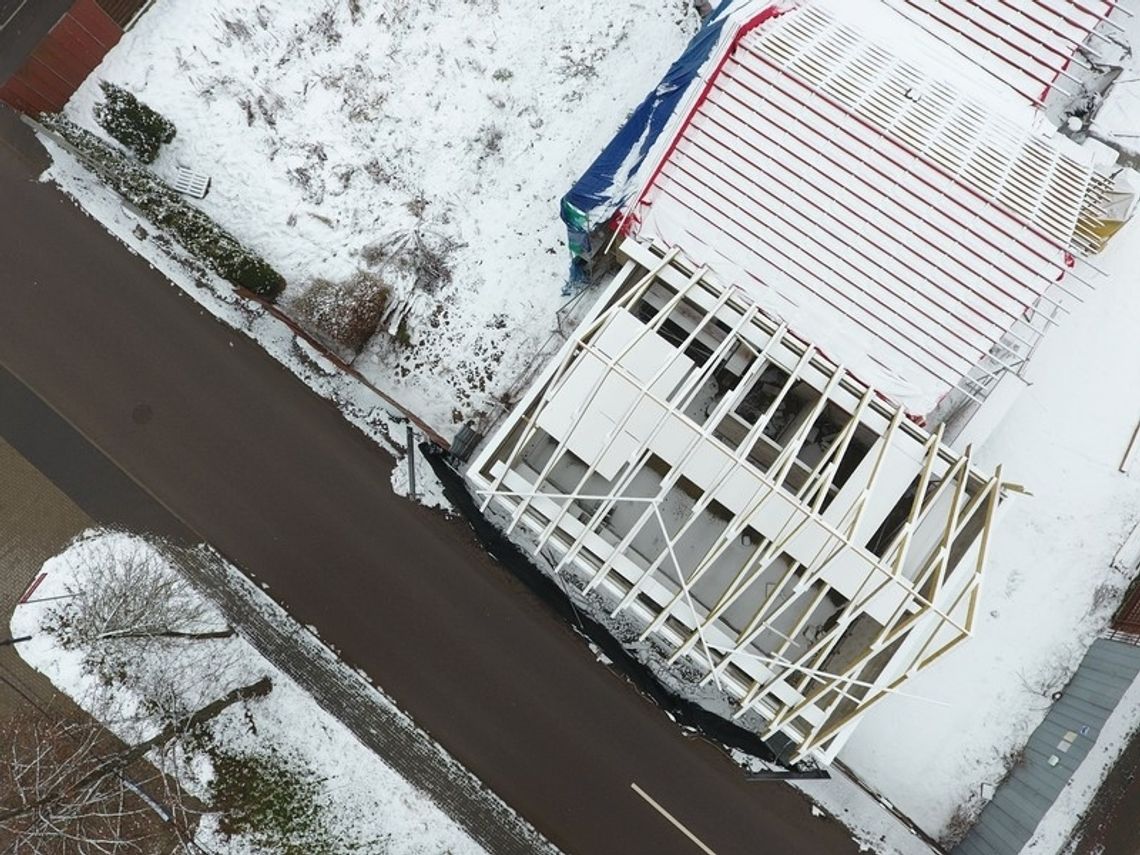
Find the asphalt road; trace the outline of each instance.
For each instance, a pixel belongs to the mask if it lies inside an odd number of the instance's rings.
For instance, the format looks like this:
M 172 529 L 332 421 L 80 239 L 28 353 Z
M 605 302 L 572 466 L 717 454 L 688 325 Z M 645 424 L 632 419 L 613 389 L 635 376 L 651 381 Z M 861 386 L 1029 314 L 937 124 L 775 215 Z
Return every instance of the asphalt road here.
M 784 783 L 749 783 L 714 747 L 685 739 L 660 712 L 592 659 L 585 645 L 477 547 L 467 527 L 393 496 L 388 484 L 393 461 L 252 342 L 216 322 L 52 187 L 33 180 L 42 162 L 34 144 L 9 115 L 0 115 L 0 365 L 21 381 L 0 383 L 0 407 L 24 406 L 22 418 L 0 420 L 11 439 L 95 517 L 200 537 L 265 582 L 299 621 L 319 627 L 322 636 L 370 674 L 443 745 L 566 851 L 578 855 L 699 853 L 699 849 L 630 788 L 635 782 L 716 853 L 854 853 L 857 849 L 837 823 L 812 817 L 807 800 Z M 19 386 L 25 384 L 87 440 L 66 429 L 68 449 L 55 456 L 49 436 L 62 427 Z M 96 452 L 107 458 L 99 465 L 81 462 Z M 146 494 L 170 512 L 161 514 Z
M 6 81 L 22 64 L 25 57 L 73 4 L 74 0 L 0 0 L 0 83 Z
M 0 31 L 8 23 L 14 19 L 28 0 L 0 0 Z

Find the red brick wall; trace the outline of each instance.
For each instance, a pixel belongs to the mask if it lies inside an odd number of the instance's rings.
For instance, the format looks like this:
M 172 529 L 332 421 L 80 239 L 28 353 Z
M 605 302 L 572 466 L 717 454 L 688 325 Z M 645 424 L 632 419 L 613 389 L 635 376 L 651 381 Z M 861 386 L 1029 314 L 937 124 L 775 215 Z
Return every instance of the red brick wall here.
M 22 68 L 0 87 L 0 100 L 18 110 L 30 114 L 59 111 L 79 86 L 99 64 L 105 55 L 121 38 L 123 30 L 92 0 L 76 0 L 73 6 L 53 28 L 31 55 Z

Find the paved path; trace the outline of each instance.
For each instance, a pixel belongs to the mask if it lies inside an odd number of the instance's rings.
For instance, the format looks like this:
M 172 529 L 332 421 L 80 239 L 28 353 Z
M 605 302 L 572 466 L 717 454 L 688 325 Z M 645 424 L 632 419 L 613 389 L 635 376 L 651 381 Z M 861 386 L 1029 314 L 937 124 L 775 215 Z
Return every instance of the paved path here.
M 396 709 L 252 585 L 197 548 L 184 548 L 188 532 L 8 373 L 0 369 L 0 434 L 7 434 L 71 490 L 81 495 L 101 524 L 164 533 L 189 576 L 217 602 L 231 624 L 270 661 L 287 674 L 406 779 L 412 782 L 455 818 L 490 852 L 517 855 L 551 851 L 536 833 Z M 0 637 L 5 637 L 13 609 L 45 561 L 62 551 L 73 537 L 97 523 L 13 446 L 0 439 Z M 38 710 L 50 714 L 84 715 L 42 675 L 23 662 L 15 647 L 0 647 L 0 720 Z
M 576 855 L 691 855 L 701 850 L 632 789 L 634 782 L 716 853 L 829 854 L 857 851 L 839 824 L 812 817 L 806 798 L 781 783 L 750 784 L 714 747 L 686 740 L 660 712 L 596 662 L 582 642 L 474 544 L 467 526 L 394 497 L 387 482 L 393 461 L 252 342 L 215 322 L 51 187 L 33 182 L 36 155 L 20 129 L 0 124 L 0 195 L 6 215 L 0 241 L 0 363 L 55 408 L 99 449 L 195 534 L 269 586 L 299 621 L 319 627 L 323 638 L 360 666 L 449 751 L 561 847 Z
M 21 456 L 10 444 L 0 440 L 0 639 L 9 637 L 9 623 L 17 603 L 45 561 L 61 551 L 72 538 L 90 525 L 90 520 L 71 500 Z M 61 700 L 50 681 L 26 664 L 20 657 L 15 646 L 0 647 L 0 719 L 27 713 L 31 708 L 45 710 Z M 0 407 L 5 399 L 0 394 Z

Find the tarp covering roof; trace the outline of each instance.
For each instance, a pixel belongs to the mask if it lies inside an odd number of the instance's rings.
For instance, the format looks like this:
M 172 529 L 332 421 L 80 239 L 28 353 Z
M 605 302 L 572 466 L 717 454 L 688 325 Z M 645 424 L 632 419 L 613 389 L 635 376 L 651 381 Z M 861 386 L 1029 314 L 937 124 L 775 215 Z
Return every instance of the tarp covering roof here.
M 562 215 L 568 226 L 589 230 L 609 219 L 638 188 L 638 176 L 647 156 L 675 120 L 678 109 L 701 83 L 700 72 L 707 65 L 715 62 L 728 40 L 734 35 L 738 9 L 752 5 L 750 0 L 724 0 L 694 37 L 684 52 L 670 68 L 660 83 L 636 108 L 619 131 L 562 200 Z
M 1094 168 L 1075 155 L 1069 143 L 1006 119 L 935 75 L 860 34 L 842 19 L 843 4 L 741 2 L 720 13 L 698 54 L 687 54 L 689 85 L 669 91 L 674 116 L 661 117 L 668 104 L 655 94 L 640 107 L 653 121 L 627 128 L 567 197 L 563 209 L 582 218 L 567 225 L 584 229 L 605 221 L 620 207 L 622 229 L 644 241 L 660 241 L 750 292 L 767 309 L 917 416 L 927 416 L 955 389 L 973 398 L 1000 369 L 1016 366 L 1056 314 L 1062 294 L 1081 292 L 1073 256 L 1088 251 L 1107 185 Z

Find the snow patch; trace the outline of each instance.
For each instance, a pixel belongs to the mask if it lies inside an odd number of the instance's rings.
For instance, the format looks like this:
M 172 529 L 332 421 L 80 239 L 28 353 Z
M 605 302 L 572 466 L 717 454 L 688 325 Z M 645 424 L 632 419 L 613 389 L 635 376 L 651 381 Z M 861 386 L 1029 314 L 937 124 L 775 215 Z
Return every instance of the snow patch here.
M 330 806 L 329 818 L 343 845 L 359 840 L 399 855 L 434 855 L 441 852 L 475 855 L 485 851 L 424 795 L 397 774 L 289 678 L 266 661 L 240 635 L 225 639 L 142 648 L 135 674 L 161 676 L 174 672 L 201 679 L 180 680 L 192 708 L 264 675 L 273 680 L 270 695 L 253 703 L 230 708 L 213 722 L 214 738 L 229 752 L 241 754 L 275 751 L 279 756 L 300 758 L 320 785 L 321 802 Z M 84 666 L 85 649 L 63 647 L 46 628 L 59 601 L 36 601 L 17 608 L 10 624 L 13 634 L 34 636 L 18 649 L 23 658 L 126 741 L 141 739 L 158 730 L 160 725 L 140 709 L 139 698 L 128 685 L 102 686 L 98 677 Z M 114 554 L 128 553 L 146 542 L 124 533 L 88 532 L 43 567 L 46 576 L 36 598 L 64 597 L 85 584 L 92 556 L 108 549 Z M 261 850 L 242 837 L 229 840 L 219 834 L 215 822 L 206 817 L 195 841 L 209 851 L 253 855 Z M 199 752 L 184 762 L 179 779 L 189 792 L 205 794 L 214 771 L 208 757 Z
M 537 359 L 552 325 L 569 264 L 558 214 L 560 197 L 680 52 L 698 23 L 688 0 L 667 0 L 652 5 L 596 2 L 570 13 L 561 5 L 512 0 L 471 0 L 451 14 L 437 2 L 296 3 L 291 0 L 164 0 L 144 15 L 74 96 L 66 111 L 76 122 L 103 136 L 92 115 L 104 80 L 123 87 L 174 122 L 179 132 L 153 166 L 169 180 L 181 164 L 211 175 L 212 190 L 199 204 L 215 220 L 279 269 L 289 281 L 285 303 L 315 277 L 338 280 L 367 265 L 367 249 L 386 238 L 415 231 L 447 238 L 449 279 L 434 288 L 418 288 L 388 270 L 397 306 L 388 320 L 390 334 L 403 322 L 408 341 L 381 332 L 355 363 L 368 379 L 448 437 L 467 419 L 478 422 L 497 412 L 498 401 Z

